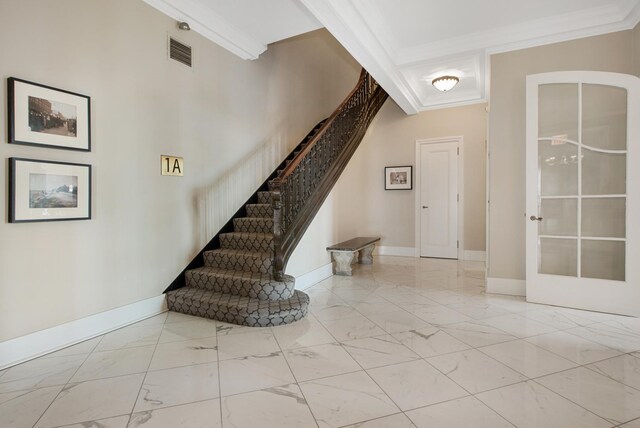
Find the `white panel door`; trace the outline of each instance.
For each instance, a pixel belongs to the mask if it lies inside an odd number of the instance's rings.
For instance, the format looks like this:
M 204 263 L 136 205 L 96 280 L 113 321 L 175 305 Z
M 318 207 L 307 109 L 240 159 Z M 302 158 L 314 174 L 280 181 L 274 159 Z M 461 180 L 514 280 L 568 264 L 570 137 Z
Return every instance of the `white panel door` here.
M 599 72 L 560 72 L 527 76 L 526 213 L 526 292 L 528 301 L 612 313 L 640 316 L 640 228 L 640 169 L 638 165 L 638 148 L 640 132 L 640 80 L 634 76 Z
M 458 254 L 458 209 L 458 158 L 457 154 L 458 146 L 456 142 L 449 142 L 445 143 L 420 144 L 420 181 L 420 253 L 421 257 L 452 258 L 457 258 Z

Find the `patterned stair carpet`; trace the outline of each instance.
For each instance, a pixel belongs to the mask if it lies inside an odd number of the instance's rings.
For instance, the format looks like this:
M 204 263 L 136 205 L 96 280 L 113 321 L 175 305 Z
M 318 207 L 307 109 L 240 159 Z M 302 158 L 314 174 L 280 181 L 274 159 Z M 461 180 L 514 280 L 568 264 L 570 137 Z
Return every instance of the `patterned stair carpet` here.
M 187 314 L 248 326 L 262 327 L 288 324 L 303 318 L 307 313 L 309 298 L 305 293 L 295 290 L 295 279 L 287 274 L 282 282 L 275 281 L 271 274 L 273 262 L 273 209 L 270 203 L 271 196 L 270 192 L 258 192 L 258 204 L 246 204 L 247 217 L 233 219 L 234 232 L 220 234 L 221 249 L 204 252 L 204 267 L 187 271 L 185 276 L 186 286 L 167 293 L 167 303 L 170 310 Z

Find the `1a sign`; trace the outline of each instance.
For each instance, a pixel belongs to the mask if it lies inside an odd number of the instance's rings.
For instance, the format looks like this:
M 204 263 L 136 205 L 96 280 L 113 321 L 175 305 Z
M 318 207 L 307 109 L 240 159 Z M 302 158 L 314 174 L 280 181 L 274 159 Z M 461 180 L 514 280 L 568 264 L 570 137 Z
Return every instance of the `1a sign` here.
M 167 156 L 163 155 L 161 157 L 161 174 L 171 176 L 184 176 L 184 161 L 182 157 Z

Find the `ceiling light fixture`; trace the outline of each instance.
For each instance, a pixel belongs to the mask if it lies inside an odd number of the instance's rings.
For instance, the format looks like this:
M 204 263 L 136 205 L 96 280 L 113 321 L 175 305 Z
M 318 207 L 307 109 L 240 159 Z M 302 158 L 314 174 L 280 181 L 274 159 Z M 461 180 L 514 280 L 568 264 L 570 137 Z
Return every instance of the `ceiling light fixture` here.
M 178 27 L 180 30 L 189 31 L 190 31 L 190 27 L 188 23 L 186 22 L 178 22 Z
M 455 87 L 459 83 L 459 78 L 455 76 L 445 75 L 447 76 L 442 76 L 432 80 L 432 85 L 438 90 L 444 92 L 448 91 Z

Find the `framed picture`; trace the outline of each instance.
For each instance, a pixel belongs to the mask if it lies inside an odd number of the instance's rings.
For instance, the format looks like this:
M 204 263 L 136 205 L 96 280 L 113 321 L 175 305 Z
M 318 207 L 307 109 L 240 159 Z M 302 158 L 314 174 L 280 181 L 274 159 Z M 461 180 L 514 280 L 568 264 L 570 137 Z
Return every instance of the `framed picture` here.
M 71 150 L 90 151 L 90 97 L 11 77 L 8 81 L 8 125 L 9 143 L 48 147 Z
M 91 219 L 91 165 L 16 158 L 9 158 L 9 223 Z
M 393 166 L 391 167 L 385 167 L 385 190 L 412 190 L 412 166 Z

